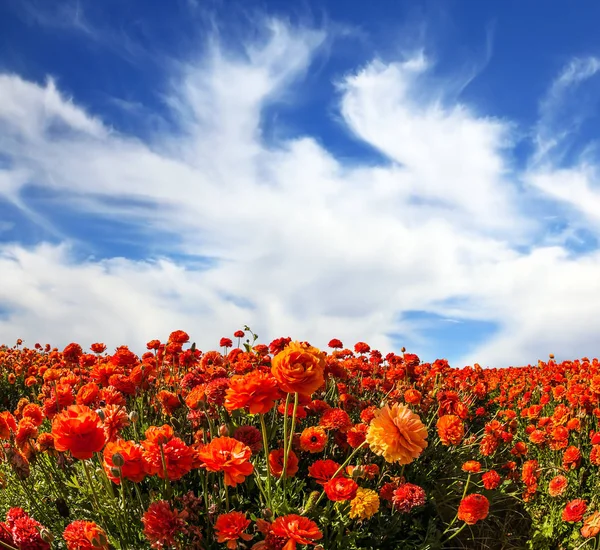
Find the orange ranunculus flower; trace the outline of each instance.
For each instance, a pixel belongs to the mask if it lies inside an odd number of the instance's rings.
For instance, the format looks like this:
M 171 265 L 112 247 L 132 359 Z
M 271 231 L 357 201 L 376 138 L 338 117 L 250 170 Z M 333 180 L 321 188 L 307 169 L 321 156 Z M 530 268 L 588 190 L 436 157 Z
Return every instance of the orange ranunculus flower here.
M 223 471 L 225 475 L 225 481 L 226 485 L 234 487 L 238 484 L 244 481 L 246 476 L 250 475 L 253 471 L 253 466 L 249 461 L 252 451 L 248 446 L 237 440 L 229 437 L 220 437 L 214 439 L 208 444 L 198 450 L 197 455 L 202 467 L 210 471 L 217 472 Z
M 95 523 L 91 521 L 77 520 L 67 526 L 63 533 L 63 537 L 66 543 L 67 550 L 109 550 L 109 545 L 106 533 Z
M 311 453 L 317 453 L 323 451 L 327 443 L 327 435 L 323 427 L 309 427 L 303 430 L 299 439 L 300 447 L 303 451 L 307 451 Z
M 277 449 L 279 450 L 274 450 L 269 453 L 269 463 L 271 474 L 277 477 L 281 476 L 283 471 L 284 459 L 285 454 L 283 449 Z M 289 452 L 286 473 L 286 477 L 293 477 L 298 472 L 299 466 L 299 462 L 295 453 L 291 449 Z
M 469 460 L 471 461 L 467 461 L 463 464 L 461 469 L 465 472 L 473 473 L 477 473 L 481 471 L 481 463 L 477 461 Z
M 106 442 L 105 430 L 99 415 L 88 407 L 83 405 L 72 405 L 56 416 L 52 424 L 52 432 L 55 442 L 55 449 L 59 451 L 70 451 L 73 457 L 83 460 L 90 459 L 94 453 L 102 450 Z
M 179 437 L 173 437 L 173 431 L 170 426 L 166 425 L 161 428 L 151 427 L 146 432 L 146 440 L 141 442 L 144 449 L 143 456 L 146 472 L 150 475 L 158 475 L 161 479 L 178 480 L 192 470 L 194 464 L 195 452 L 193 448 L 187 446 Z
M 596 511 L 586 518 L 585 518 L 583 527 L 581 529 L 581 535 L 585 538 L 592 538 L 597 536 L 600 532 L 600 511 Z
M 231 550 L 235 550 L 238 546 L 237 540 L 241 538 L 246 541 L 252 540 L 252 535 L 243 532 L 247 529 L 251 522 L 243 513 L 235 511 L 227 513 L 218 516 L 214 526 L 218 544 L 219 543 L 227 542 L 227 548 Z
M 337 477 L 330 480 L 324 484 L 324 490 L 329 500 L 337 502 L 338 501 L 346 501 L 355 498 L 358 489 L 358 485 L 353 479 L 341 477 Z
M 113 470 L 120 468 L 121 476 L 124 478 L 136 483 L 142 481 L 146 475 L 145 464 L 143 458 L 143 447 L 133 441 L 117 440 L 106 445 L 103 452 L 104 458 L 104 468 L 109 478 L 116 484 L 120 484 L 120 477 L 114 474 Z
M 489 501 L 484 495 L 478 494 L 471 494 L 463 498 L 459 505 L 458 514 L 458 519 L 463 521 L 469 525 L 473 525 L 487 517 L 489 510 Z
M 557 475 L 549 482 L 548 491 L 549 495 L 553 497 L 561 496 L 566 490 L 568 485 L 568 479 L 563 475 Z
M 436 425 L 439 437 L 443 445 L 447 446 L 454 445 L 458 445 L 462 440 L 464 436 L 464 425 L 461 419 L 455 415 L 444 415 L 439 418 Z
M 386 406 L 379 410 L 371 422 L 365 439 L 373 452 L 384 457 L 387 462 L 397 462 L 401 464 L 408 464 L 418 457 L 427 446 L 427 430 L 420 417 L 404 405 L 394 404 L 391 408 Z
M 295 550 L 298 543 L 305 545 L 311 544 L 314 545 L 313 541 L 321 539 L 323 535 L 315 522 L 305 517 L 294 514 L 289 514 L 285 516 L 277 518 L 271 525 L 271 533 L 287 541 L 281 550 Z
M 284 392 L 311 395 L 324 384 L 324 374 L 325 364 L 323 352 L 309 345 L 297 342 L 290 342 L 285 349 L 272 358 L 272 373 L 280 387 Z
M 229 381 L 229 387 L 226 391 L 224 407 L 230 411 L 247 408 L 251 414 L 264 414 L 271 410 L 276 402 L 280 397 L 280 391 L 276 380 L 270 373 L 256 370 L 247 374 L 233 376 Z

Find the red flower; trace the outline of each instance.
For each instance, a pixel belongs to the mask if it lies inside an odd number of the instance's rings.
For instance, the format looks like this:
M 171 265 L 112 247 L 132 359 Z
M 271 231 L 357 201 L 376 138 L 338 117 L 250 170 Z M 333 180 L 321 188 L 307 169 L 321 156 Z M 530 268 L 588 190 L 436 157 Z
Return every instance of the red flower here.
M 337 477 L 332 479 L 331 479 L 324 484 L 324 490 L 329 500 L 334 501 L 334 502 L 352 500 L 356 495 L 358 488 L 358 484 L 352 479 L 341 477 Z
M 587 503 L 582 499 L 575 499 L 568 502 L 563 511 L 562 516 L 563 521 L 568 522 L 573 522 L 573 523 L 581 521 L 587 509 Z
M 91 521 L 77 520 L 67 526 L 62 534 L 67 546 L 67 550 L 108 550 L 109 546 L 106 534 L 97 524 Z
M 323 535 L 315 522 L 305 517 L 294 514 L 290 514 L 276 519 L 271 526 L 271 533 L 288 541 L 281 550 L 295 550 L 297 544 L 314 545 L 313 541 L 321 539 Z
M 426 501 L 426 494 L 423 488 L 420 487 L 411 483 L 403 483 L 394 490 L 392 498 L 392 502 L 395 508 L 406 513 L 410 512 L 413 508 L 424 505 Z
M 105 430 L 98 414 L 86 406 L 80 405 L 72 405 L 54 419 L 52 426 L 52 433 L 54 437 L 56 451 L 70 451 L 73 457 L 83 460 L 89 460 L 95 452 L 101 451 L 106 442 Z
M 239 426 L 233 434 L 233 438 L 241 442 L 249 447 L 253 453 L 257 453 L 261 451 L 263 447 L 262 436 L 261 432 L 253 426 Z
M 330 340 L 328 344 L 328 347 L 336 349 L 340 349 L 344 347 L 343 346 L 342 342 L 338 339 L 333 338 L 335 339 Z
M 355 352 L 361 354 L 368 353 L 370 350 L 370 346 L 367 344 L 363 342 L 359 342 L 355 344 L 354 348 Z
M 316 483 L 323 485 L 332 478 L 336 472 L 340 468 L 340 464 L 330 459 L 323 460 L 318 460 L 308 468 L 308 475 L 315 479 Z M 338 476 L 342 475 L 341 471 Z
M 482 475 L 482 481 L 485 489 L 490 490 L 496 489 L 500 484 L 502 480 L 501 476 L 494 470 L 490 470 Z
M 23 550 L 50 550 L 50 544 L 44 541 L 41 537 L 41 531 L 43 527 L 38 521 L 31 517 L 21 508 L 12 508 L 7 512 L 6 519 L 6 525 L 8 528 L 12 539 L 9 544 Z M 0 529 L 3 529 L 1 525 Z
M 177 511 L 173 511 L 167 501 L 162 500 L 152 503 L 148 509 L 143 515 L 142 520 L 144 527 L 144 534 L 150 543 L 152 547 L 158 549 L 173 546 L 179 547 L 175 538 L 184 530 L 185 523 L 181 516 Z
M 241 330 L 239 330 L 235 332 L 233 336 L 237 338 L 243 338 L 245 336 L 245 332 Z
M 458 511 L 458 519 L 463 521 L 469 525 L 473 525 L 487 517 L 489 510 L 489 502 L 487 498 L 480 494 L 470 494 L 461 500 Z
M 282 475 L 284 463 L 284 449 L 277 449 L 279 450 L 274 450 L 269 453 L 269 463 L 271 474 L 279 478 Z M 299 462 L 295 453 L 291 449 L 289 452 L 286 471 L 286 477 L 294 477 L 299 468 Z
M 232 347 L 232 341 L 230 338 L 226 338 L 224 337 L 220 339 L 219 346 L 229 348 L 227 347 Z
M 193 467 L 194 451 L 191 447 L 186 446 L 184 442 L 179 438 L 173 436 L 173 430 L 167 424 L 161 428 L 155 427 L 149 428 L 146 432 L 146 440 L 141 443 L 144 449 L 143 454 L 146 472 L 150 475 L 158 475 L 161 479 L 178 480 L 190 471 Z
M 336 429 L 342 432 L 348 431 L 352 426 L 352 422 L 347 412 L 338 408 L 331 408 L 324 411 L 318 424 L 328 430 L 332 430 Z
M 368 425 L 360 423 L 355 425 L 346 432 L 346 436 L 347 442 L 352 448 L 356 448 L 360 446 L 366 440 L 366 436 L 368 429 Z
M 227 548 L 233 550 L 238 547 L 237 540 L 241 538 L 246 541 L 252 540 L 252 536 L 244 532 L 251 523 L 243 513 L 234 511 L 219 516 L 215 524 L 215 533 L 217 537 L 217 542 L 222 543 L 227 541 Z

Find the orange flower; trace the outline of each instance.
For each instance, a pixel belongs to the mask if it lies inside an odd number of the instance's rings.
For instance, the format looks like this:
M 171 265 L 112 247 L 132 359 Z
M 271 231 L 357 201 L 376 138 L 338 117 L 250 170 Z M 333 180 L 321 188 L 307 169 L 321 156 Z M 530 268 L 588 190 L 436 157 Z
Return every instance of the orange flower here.
M 251 523 L 243 513 L 234 511 L 219 516 L 215 524 L 215 533 L 217 536 L 217 543 L 227 542 L 227 549 L 234 550 L 238 547 L 237 540 L 241 538 L 246 541 L 252 540 L 252 536 L 244 532 Z
M 320 427 L 310 427 L 305 429 L 304 429 L 299 439 L 300 447 L 303 451 L 307 451 L 311 453 L 317 453 L 323 451 L 327 443 L 327 435 L 324 429 Z
M 305 517 L 294 514 L 288 514 L 288 515 L 278 518 L 271 524 L 271 531 L 274 535 L 288 541 L 282 548 L 282 550 L 295 550 L 297 544 L 314 545 L 313 541 L 321 539 L 323 535 L 315 522 Z
M 379 410 L 371 422 L 367 433 L 366 440 L 373 452 L 383 457 L 388 462 L 397 462 L 401 464 L 408 464 L 418 457 L 427 446 L 427 430 L 418 415 L 414 413 L 404 405 L 394 404 L 391 408 L 386 406 Z
M 600 532 L 600 511 L 596 511 L 589 516 L 584 520 L 584 524 L 581 530 L 581 535 L 585 538 L 592 538 L 597 536 Z
M 52 433 L 54 437 L 56 451 L 70 451 L 73 457 L 83 460 L 90 459 L 94 453 L 102 450 L 106 442 L 105 431 L 98 413 L 83 405 L 72 405 L 55 417 L 52 426 Z
M 324 490 L 329 500 L 334 501 L 334 502 L 352 500 L 356 495 L 358 488 L 358 484 L 352 479 L 341 477 L 335 477 L 324 484 Z
M 277 380 L 269 373 L 257 370 L 247 374 L 233 376 L 229 381 L 229 387 L 226 391 L 224 407 L 230 411 L 247 408 L 251 414 L 264 414 L 272 409 L 275 403 L 280 397 L 280 392 L 277 384 Z
M 568 484 L 567 478 L 563 475 L 557 475 L 549 482 L 548 491 L 549 495 L 553 497 L 561 496 L 566 491 Z
M 284 449 L 277 449 L 279 450 L 274 450 L 269 453 L 269 464 L 272 475 L 279 477 L 282 475 L 284 462 Z M 291 449 L 289 452 L 286 473 L 286 477 L 293 477 L 298 472 L 299 466 L 298 467 L 299 462 L 295 453 Z
M 116 484 L 120 484 L 120 476 L 115 474 L 112 470 L 120 468 L 120 472 L 122 477 L 136 483 L 142 481 L 146 475 L 143 457 L 143 447 L 132 441 L 117 440 L 116 442 L 109 442 L 104 449 L 103 453 L 104 457 L 104 468 L 109 478 Z
M 149 428 L 146 432 L 146 440 L 141 443 L 144 449 L 143 456 L 146 472 L 150 475 L 157 475 L 162 479 L 177 480 L 190 472 L 193 466 L 195 452 L 193 448 L 189 447 L 179 438 L 173 436 L 173 431 L 170 426 L 166 425 L 161 428 L 153 427 Z
M 63 533 L 63 537 L 66 543 L 67 550 L 108 550 L 109 546 L 106 534 L 97 524 L 91 521 L 77 520 L 67 526 Z
M 481 463 L 477 461 L 467 461 L 462 465 L 462 469 L 464 472 L 475 473 L 476 473 L 480 472 L 481 468 Z
M 246 476 L 250 475 L 253 471 L 253 466 L 249 461 L 252 451 L 248 446 L 235 439 L 227 437 L 220 437 L 212 440 L 211 442 L 200 449 L 197 454 L 198 458 L 201 462 L 201 466 L 210 471 L 217 472 L 223 471 L 225 476 L 225 481 L 226 485 L 234 487 L 239 483 L 244 481 Z
M 296 342 L 290 342 L 285 349 L 272 358 L 272 373 L 280 387 L 284 392 L 311 395 L 324 384 L 324 371 L 325 365 L 324 354 L 317 349 L 307 344 Z
M 489 502 L 487 498 L 480 494 L 471 494 L 463 498 L 459 506 L 457 519 L 464 521 L 467 525 L 473 525 L 487 517 L 489 510 Z
M 457 445 L 462 441 L 465 432 L 462 420 L 457 415 L 444 415 L 439 418 L 436 425 L 439 437 L 443 445 L 448 446 L 453 445 Z

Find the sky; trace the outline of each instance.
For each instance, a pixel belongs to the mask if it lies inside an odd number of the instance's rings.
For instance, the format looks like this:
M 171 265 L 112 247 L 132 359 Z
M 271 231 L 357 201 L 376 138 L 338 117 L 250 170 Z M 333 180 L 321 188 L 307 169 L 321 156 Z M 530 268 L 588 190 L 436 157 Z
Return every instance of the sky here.
M 349 347 L 362 340 L 385 353 L 405 347 L 428 362 L 443 357 L 456 367 L 475 364 L 496 367 L 533 364 L 553 353 L 558 360 L 598 356 L 600 300 L 600 39 L 597 32 L 600 4 L 594 1 L 440 0 L 321 1 L 127 0 L 5 0 L 0 3 L 0 342 L 63 346 L 75 340 L 85 348 L 98 341 L 143 351 L 145 342 L 184 329 L 201 350 L 217 349 L 219 340 L 248 324 L 263 343 L 284 335 L 323 347 L 335 337 Z

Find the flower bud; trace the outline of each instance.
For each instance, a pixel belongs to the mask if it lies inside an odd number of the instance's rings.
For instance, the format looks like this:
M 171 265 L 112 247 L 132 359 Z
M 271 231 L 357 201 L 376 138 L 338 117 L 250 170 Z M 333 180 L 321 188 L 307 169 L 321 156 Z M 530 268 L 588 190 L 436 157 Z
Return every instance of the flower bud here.
M 105 414 L 103 410 L 102 409 L 98 409 L 94 412 L 96 412 L 102 421 L 106 420 L 105 419 Z
M 111 473 L 114 477 L 119 478 L 121 474 L 120 469 L 118 468 L 110 468 Z
M 223 424 L 219 428 L 219 434 L 221 437 L 225 437 L 229 435 L 229 430 L 227 426 Z
M 54 536 L 48 529 L 44 528 L 40 530 L 40 536 L 43 541 L 49 544 L 53 543 L 54 537 Z
M 136 422 L 139 420 L 139 414 L 138 412 L 134 410 L 129 413 L 129 417 L 131 421 L 135 423 Z
M 116 453 L 112 455 L 112 461 L 115 466 L 120 468 L 124 465 L 125 461 L 124 462 L 124 458 L 121 453 Z

